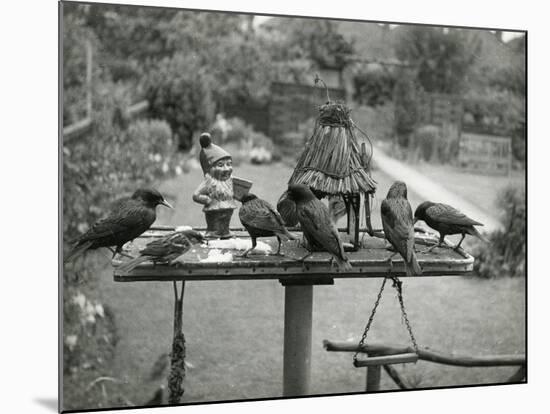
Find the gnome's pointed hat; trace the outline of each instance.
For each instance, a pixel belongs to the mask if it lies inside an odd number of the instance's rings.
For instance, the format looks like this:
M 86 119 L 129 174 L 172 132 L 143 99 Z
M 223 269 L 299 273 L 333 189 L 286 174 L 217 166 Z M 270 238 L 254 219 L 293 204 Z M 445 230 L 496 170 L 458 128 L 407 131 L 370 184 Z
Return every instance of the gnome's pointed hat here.
M 232 157 L 229 153 L 220 147 L 212 143 L 211 136 L 209 133 L 202 133 L 199 140 L 201 146 L 201 150 L 199 154 L 199 160 L 204 174 L 206 174 L 215 163 L 219 160 L 223 158 Z

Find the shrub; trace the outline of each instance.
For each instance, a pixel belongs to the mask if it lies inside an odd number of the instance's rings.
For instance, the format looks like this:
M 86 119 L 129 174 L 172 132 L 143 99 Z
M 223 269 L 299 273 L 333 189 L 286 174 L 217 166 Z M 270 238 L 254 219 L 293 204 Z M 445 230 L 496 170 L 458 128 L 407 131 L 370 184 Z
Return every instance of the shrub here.
M 504 229 L 495 231 L 489 235 L 489 244 L 477 242 L 472 252 L 476 259 L 474 263 L 474 271 L 479 277 L 488 278 L 494 278 L 506 276 L 516 277 L 525 275 L 526 245 L 526 208 L 525 189 L 521 187 L 508 186 L 497 197 L 496 204 L 501 210 Z
M 172 58 L 165 58 L 159 64 L 157 70 L 151 71 L 145 83 L 145 97 L 149 102 L 149 113 L 151 117 L 166 120 L 174 133 L 180 149 L 187 150 L 191 148 L 193 135 L 207 127 L 213 120 L 214 105 L 211 98 L 207 80 L 207 76 L 201 68 L 192 58 L 188 58 L 181 55 L 176 55 Z
M 393 139 L 394 133 L 394 120 L 395 112 L 393 102 L 387 102 L 383 105 L 379 105 L 375 107 L 366 106 L 362 106 L 352 109 L 351 117 L 358 126 L 366 133 L 373 143 L 380 141 Z M 359 131 L 358 136 L 363 136 Z
M 416 160 L 420 159 L 427 162 L 446 163 L 452 162 L 456 159 L 458 152 L 458 131 L 455 126 L 449 125 L 438 126 L 432 125 L 424 125 L 417 128 L 412 136 L 409 145 L 410 152 Z
M 354 88 L 354 100 L 360 104 L 376 107 L 376 106 L 383 105 L 393 99 L 393 90 L 395 83 L 395 78 L 390 71 L 382 70 L 372 70 L 366 72 L 360 73 L 353 78 Z
M 526 122 L 525 109 L 525 97 L 505 91 L 499 91 L 490 89 L 481 91 L 471 92 L 467 95 L 464 102 L 465 122 L 464 127 L 485 133 L 509 136 L 512 137 L 512 153 L 515 160 L 524 163 L 525 161 L 526 133 L 525 126 Z
M 287 157 L 291 160 L 296 160 L 301 154 L 304 148 L 306 141 L 312 136 L 315 125 L 315 118 L 311 118 L 299 124 L 297 130 L 295 131 L 286 132 L 276 140 L 275 144 L 283 157 Z
M 162 154 L 175 149 L 172 139 L 172 132 L 169 125 L 165 121 L 157 120 L 137 120 L 137 121 L 129 125 L 127 133 L 133 141 L 141 144 L 146 143 L 149 152 L 155 154 Z
M 420 115 L 419 111 L 420 105 L 421 89 L 413 78 L 409 75 L 404 75 L 399 77 L 394 88 L 394 108 L 395 112 L 394 123 L 394 129 L 398 144 L 402 147 L 407 148 L 409 144 L 409 139 L 417 124 Z
M 232 148 L 233 163 L 237 166 L 240 161 L 247 159 L 254 163 L 260 164 L 263 163 L 268 163 L 272 161 L 275 148 L 273 141 L 268 137 L 262 133 L 254 130 L 253 127 L 247 124 L 241 119 L 237 117 L 226 119 L 218 116 L 212 128 L 213 136 L 218 138 L 217 144 L 223 144 L 227 147 L 224 149 Z M 223 124 L 223 128 L 219 127 Z

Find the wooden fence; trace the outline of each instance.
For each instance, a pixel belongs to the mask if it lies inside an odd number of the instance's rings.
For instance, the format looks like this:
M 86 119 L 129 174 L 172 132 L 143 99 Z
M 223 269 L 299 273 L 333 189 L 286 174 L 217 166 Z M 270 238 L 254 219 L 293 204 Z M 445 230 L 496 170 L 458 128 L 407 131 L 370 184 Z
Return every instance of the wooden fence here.
M 67 126 L 63 127 L 63 145 L 78 138 L 83 136 L 92 127 L 93 123 L 93 119 L 91 116 L 87 116 L 87 117 L 77 122 Z M 126 114 L 129 118 L 133 118 L 143 113 L 148 109 L 149 103 L 145 100 L 132 105 L 126 109 Z

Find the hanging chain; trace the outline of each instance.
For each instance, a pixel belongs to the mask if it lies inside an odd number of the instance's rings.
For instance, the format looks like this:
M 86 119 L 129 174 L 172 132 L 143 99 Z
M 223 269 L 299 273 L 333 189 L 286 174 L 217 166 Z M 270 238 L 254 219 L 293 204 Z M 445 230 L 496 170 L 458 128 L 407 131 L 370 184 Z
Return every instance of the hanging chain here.
M 402 291 L 402 281 L 396 276 L 392 277 L 393 284 L 392 286 L 396 289 L 401 310 L 402 316 L 404 320 L 416 353 L 418 353 L 418 346 L 412 330 L 410 322 L 404 305 Z
M 415 338 L 412 329 L 404 304 L 402 290 L 402 285 L 403 283 L 397 276 L 391 277 L 393 283 L 392 286 L 396 289 L 402 315 L 404 321 L 415 351 L 418 355 L 418 346 Z M 357 350 L 353 356 L 353 364 L 356 365 L 358 355 L 364 345 L 378 306 L 386 283 L 387 278 L 384 278 L 379 292 L 373 308 L 358 346 Z
M 369 330 L 371 325 L 378 306 L 381 299 L 382 295 L 386 282 L 387 278 L 384 278 L 381 287 L 367 323 L 363 334 L 358 346 L 358 350 L 356 352 L 353 357 L 353 361 L 354 365 L 356 364 L 358 353 L 359 355 L 360 350 L 364 344 Z

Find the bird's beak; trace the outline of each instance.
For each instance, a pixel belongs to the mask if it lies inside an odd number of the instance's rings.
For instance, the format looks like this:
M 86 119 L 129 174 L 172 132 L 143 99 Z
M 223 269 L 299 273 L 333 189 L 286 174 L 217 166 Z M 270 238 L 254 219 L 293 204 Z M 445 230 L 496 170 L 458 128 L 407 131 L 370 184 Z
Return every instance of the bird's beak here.
M 173 206 L 170 204 L 165 200 L 163 200 L 163 201 L 158 204 L 160 204 L 165 206 L 171 209 L 173 209 Z

